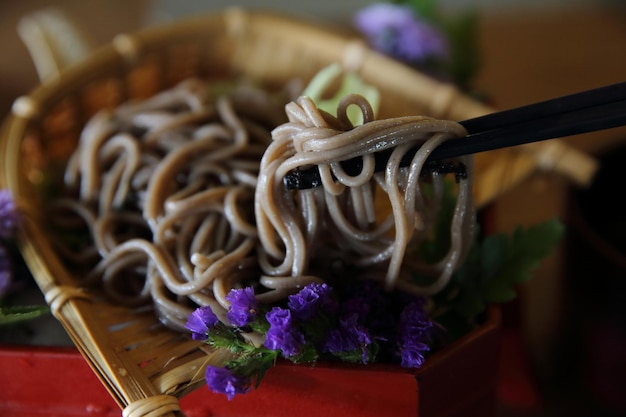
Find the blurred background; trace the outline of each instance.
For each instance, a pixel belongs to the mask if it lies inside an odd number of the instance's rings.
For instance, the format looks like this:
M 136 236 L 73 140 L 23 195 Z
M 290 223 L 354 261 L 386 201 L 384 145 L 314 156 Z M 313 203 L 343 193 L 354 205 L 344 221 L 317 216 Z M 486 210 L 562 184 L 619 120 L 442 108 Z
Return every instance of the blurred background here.
M 523 68 L 532 68 L 531 74 L 525 73 L 525 80 L 537 89 L 523 87 L 520 83 L 508 87 L 510 97 L 519 103 L 534 99 L 535 91 L 543 90 L 543 86 L 530 78 L 537 76 L 552 76 L 558 82 L 546 84 L 545 96 L 570 90 L 566 83 L 581 75 L 581 71 L 572 72 L 571 63 L 579 64 L 582 57 L 593 62 L 599 56 L 607 57 L 619 53 L 620 41 L 612 36 L 612 30 L 619 30 L 620 18 L 614 11 L 623 9 L 622 0 L 441 0 L 436 3 L 445 12 L 453 13 L 466 10 L 477 11 L 481 18 L 480 41 L 483 57 L 483 70 L 479 77 L 479 84 L 489 89 L 494 98 L 502 91 L 501 80 L 522 73 Z M 264 1 L 246 0 L 235 1 L 221 0 L 86 0 L 26 0 L 18 2 L 0 1 L 0 46 L 6 57 L 0 65 L 0 110 L 5 112 L 14 97 L 27 91 L 38 83 L 37 76 L 27 52 L 16 31 L 17 22 L 23 15 L 51 6 L 61 7 L 78 20 L 97 44 L 107 42 L 116 34 L 190 15 L 199 12 L 207 12 L 233 6 L 279 10 L 339 25 L 348 25 L 355 11 L 374 2 L 365 0 L 298 2 L 283 0 Z M 539 63 L 537 54 L 549 50 L 555 55 L 549 64 Z M 583 87 L 606 81 L 596 77 L 585 77 Z M 566 71 L 550 72 L 545 65 L 561 65 Z M 533 23 L 519 26 L 509 24 L 517 21 Z M 502 98 L 502 105 L 516 104 Z M 589 15 L 583 11 L 590 9 L 598 12 Z M 496 72 L 503 74 L 494 79 Z M 532 52 L 532 57 L 523 55 Z M 616 74 L 619 69 L 613 64 Z M 610 78 L 610 73 L 603 78 Z M 602 9 L 606 14 L 603 18 Z
M 554 169 L 539 170 L 488 207 L 494 231 L 511 231 L 517 224 L 531 224 L 557 216 L 568 223 L 567 238 L 558 252 L 539 267 L 535 277 L 520 289 L 520 298 L 507 310 L 506 323 L 514 327 L 521 342 L 510 350 L 502 365 L 510 370 L 507 384 L 501 388 L 502 416 L 626 416 L 626 262 L 619 247 L 620 236 L 626 235 L 615 191 L 624 187 L 622 166 L 626 153 L 620 153 L 626 139 L 626 130 L 622 128 L 564 139 L 573 147 L 602 162 L 594 182 L 584 187 Z M 447 14 L 471 10 L 478 14 L 477 38 L 480 65 L 472 87 L 485 94 L 492 106 L 503 109 L 622 81 L 626 78 L 626 3 L 623 0 L 440 0 L 439 5 Z M 16 31 L 20 17 L 49 6 L 59 7 L 76 20 L 97 45 L 110 41 L 115 35 L 201 12 L 223 9 L 234 5 L 287 12 L 341 27 L 350 27 L 354 11 L 373 3 L 364 0 L 316 0 L 315 2 L 275 1 L 232 1 L 200 0 L 26 0 L 0 1 L 0 49 L 4 55 L 0 62 L 0 117 L 4 118 L 16 97 L 26 94 L 40 82 L 28 52 Z M 607 236 L 606 229 L 617 235 L 621 231 L 625 233 L 619 236 Z

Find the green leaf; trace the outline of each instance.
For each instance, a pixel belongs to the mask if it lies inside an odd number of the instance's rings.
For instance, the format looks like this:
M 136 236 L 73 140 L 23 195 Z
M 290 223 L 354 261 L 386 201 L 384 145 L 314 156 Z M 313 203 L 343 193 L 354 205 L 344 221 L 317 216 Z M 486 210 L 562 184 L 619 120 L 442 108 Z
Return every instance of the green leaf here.
M 274 366 L 278 355 L 276 351 L 263 350 L 262 352 L 258 353 L 256 363 L 254 370 L 256 374 L 255 381 L 255 386 L 257 389 L 259 385 L 269 369 Z
M 532 276 L 532 272 L 539 266 L 541 261 L 552 253 L 559 243 L 564 233 L 564 227 L 559 220 L 553 219 L 527 227 L 518 227 L 510 234 L 503 233 L 486 237 L 482 242 L 476 242 L 470 251 L 463 265 L 454 275 L 451 284 L 441 293 L 435 296 L 436 303 L 441 306 L 443 311 L 453 311 L 467 318 L 468 323 L 485 310 L 488 304 L 509 302 L 517 296 L 517 286 L 529 280 Z
M 252 381 L 252 385 L 257 389 L 260 384 L 267 371 L 274 365 L 278 356 L 278 353 L 265 348 L 257 348 L 249 352 L 242 354 L 227 362 L 224 366 L 235 374 L 248 378 Z
M 319 355 L 315 345 L 311 344 L 306 344 L 303 349 L 302 352 L 294 357 L 289 358 L 292 362 L 297 364 L 300 363 L 313 363 L 317 361 L 319 357 Z
M 494 242 L 487 246 L 483 254 L 484 272 L 489 274 L 485 287 L 485 300 L 489 303 L 507 302 L 515 298 L 516 292 L 514 287 L 529 280 L 534 270 L 540 265 L 540 261 L 551 254 L 562 238 L 564 227 L 558 220 L 550 220 L 527 228 L 517 227 L 507 242 L 501 237 L 496 237 Z M 497 252 L 501 259 L 497 259 L 488 255 Z M 499 245 L 500 250 L 495 249 L 495 245 Z
M 346 94 L 360 94 L 370 103 L 375 114 L 377 113 L 380 103 L 380 94 L 377 88 L 364 82 L 358 74 L 351 72 L 345 72 L 339 64 L 335 63 L 328 66 L 320 70 L 310 81 L 301 95 L 307 96 L 313 100 L 317 107 L 332 115 L 336 115 L 339 102 Z M 352 106 L 346 110 L 348 117 L 353 125 L 363 124 L 363 119 L 361 111 L 356 106 Z M 326 97 L 327 90 L 336 80 L 340 80 L 340 87 L 332 97 Z
M 11 324 L 24 321 L 31 320 L 48 313 L 50 311 L 48 306 L 38 305 L 32 306 L 22 306 L 0 307 L 0 325 Z
M 350 351 L 343 351 L 333 352 L 332 355 L 340 359 L 341 361 L 351 363 L 369 363 L 375 362 L 379 349 L 378 344 L 374 342 L 366 347 L 365 356 L 365 362 L 364 361 L 364 351 L 361 349 L 357 349 Z

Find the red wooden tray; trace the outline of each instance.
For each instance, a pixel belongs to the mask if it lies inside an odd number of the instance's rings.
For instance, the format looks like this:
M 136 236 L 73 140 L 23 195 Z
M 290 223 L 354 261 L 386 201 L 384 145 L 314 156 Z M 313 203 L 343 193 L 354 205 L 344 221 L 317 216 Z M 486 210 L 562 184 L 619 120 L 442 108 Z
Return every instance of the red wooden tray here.
M 181 399 L 181 406 L 186 417 L 232 416 L 243 417 L 317 416 L 342 417 L 356 416 L 485 417 L 494 415 L 498 403 L 503 400 L 514 406 L 531 406 L 538 401 L 528 374 L 520 359 L 519 341 L 514 334 L 500 326 L 500 309 L 493 309 L 486 324 L 428 359 L 424 366 L 415 372 L 384 365 L 354 366 L 320 364 L 314 367 L 281 363 L 269 371 L 258 389 L 229 401 L 225 396 L 202 387 Z M 63 347 L 0 346 L 0 417 L 58 417 L 91 416 L 98 417 L 121 416 L 121 411 L 76 349 Z M 500 367 L 499 356 L 505 365 Z

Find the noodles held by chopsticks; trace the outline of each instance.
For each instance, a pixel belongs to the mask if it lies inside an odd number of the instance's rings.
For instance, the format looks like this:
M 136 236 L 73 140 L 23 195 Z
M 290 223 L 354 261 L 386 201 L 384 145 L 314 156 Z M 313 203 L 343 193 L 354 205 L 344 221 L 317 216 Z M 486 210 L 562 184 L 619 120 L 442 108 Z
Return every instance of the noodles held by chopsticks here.
M 255 284 L 259 302 L 279 301 L 309 283 L 356 276 L 379 281 L 388 289 L 395 288 L 429 296 L 443 289 L 468 250 L 475 220 L 471 194 L 472 158 L 459 158 L 467 168 L 468 178 L 460 181 L 447 254 L 435 264 L 412 261 L 408 271 L 404 258 L 407 246 L 430 237 L 443 198 L 444 174 L 421 172 L 428 154 L 441 142 L 465 135 L 465 129 L 457 123 L 418 116 L 377 120 L 368 102 L 359 95 L 345 95 L 335 116 L 317 108 L 307 96 L 280 102 L 275 94 L 248 86 L 214 97 L 209 84 L 193 78 L 144 102 L 127 103 L 111 111 L 101 111 L 88 122 L 66 167 L 64 195 L 53 203 L 55 227 L 65 236 L 87 234 L 78 251 L 59 238 L 59 249 L 86 285 L 101 285 L 105 293 L 115 301 L 133 306 L 152 302 L 162 323 L 182 331 L 188 315 L 198 306 L 209 305 L 223 321 L 229 304 L 225 297 L 232 288 Z M 292 169 L 317 165 L 323 186 L 308 190 L 286 190 L 281 179 Z M 362 155 L 364 168 L 356 177 L 345 173 L 338 162 Z M 384 172 L 375 173 L 372 152 L 394 149 Z M 359 107 L 365 123 L 354 127 L 346 114 L 349 106 Z M 421 146 L 408 169 L 398 167 L 403 154 L 417 146 Z M 427 284 L 419 284 L 410 278 L 411 270 L 432 278 Z M 386 210 L 376 209 L 385 201 Z
M 257 226 L 259 230 L 261 266 L 268 275 L 291 277 L 306 274 L 316 257 L 342 260 L 357 267 L 369 267 L 388 262 L 387 272 L 376 271 L 374 279 L 383 280 L 388 290 L 398 285 L 414 293 L 432 295 L 444 287 L 468 249 L 475 220 L 471 196 L 471 179 L 461 181 L 451 234 L 451 244 L 447 255 L 435 265 L 420 265 L 421 269 L 437 279 L 424 287 L 399 280 L 406 247 L 412 239 L 429 236 L 439 210 L 443 175 L 434 174 L 430 179 L 440 196 L 428 197 L 422 193 L 420 174 L 430 152 L 443 141 L 467 135 L 465 130 L 459 123 L 418 116 L 373 121 L 373 112 L 366 100 L 356 95 L 347 95 L 340 103 L 336 118 L 318 109 L 308 97 L 302 97 L 287 106 L 289 122 L 273 130 L 273 140 L 261 162 L 261 175 L 255 193 Z M 322 181 L 322 187 L 295 193 L 284 189 L 282 178 L 291 170 L 312 165 L 318 166 Z M 374 173 L 373 152 L 394 148 L 384 173 Z M 363 156 L 363 170 L 353 178 L 343 171 L 340 162 L 358 156 Z M 382 194 L 386 195 L 392 211 L 381 221 L 377 221 L 374 209 Z M 356 127 L 352 126 L 347 115 L 347 107 L 355 105 L 361 109 L 365 123 Z M 416 146 L 420 146 L 408 169 L 400 169 L 399 164 L 405 153 Z M 471 177 L 472 159 L 465 156 L 461 161 L 469 168 Z

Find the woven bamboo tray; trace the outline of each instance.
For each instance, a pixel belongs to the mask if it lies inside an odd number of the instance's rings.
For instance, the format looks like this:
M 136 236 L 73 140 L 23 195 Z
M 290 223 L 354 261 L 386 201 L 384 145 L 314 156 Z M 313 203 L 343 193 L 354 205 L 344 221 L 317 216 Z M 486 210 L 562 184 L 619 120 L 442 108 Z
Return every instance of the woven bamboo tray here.
M 162 326 L 149 309 L 137 310 L 108 303 L 96 294 L 83 292 L 59 260 L 44 232 L 46 211 L 39 194 L 43 173 L 66 157 L 75 145 L 84 123 L 98 109 L 115 106 L 129 99 L 148 97 L 189 77 L 220 78 L 244 75 L 271 85 L 297 77 L 307 80 L 323 67 L 337 62 L 359 73 L 365 81 L 378 87 L 382 94 L 381 117 L 415 114 L 458 120 L 489 113 L 492 109 L 460 93 L 452 86 L 440 83 L 367 49 L 362 41 L 322 25 L 272 13 L 233 9 L 116 37 L 110 44 L 98 49 L 82 62 L 67 68 L 15 102 L 12 113 L 3 125 L 0 147 L 2 158 L 1 185 L 10 189 L 25 214 L 20 246 L 25 259 L 54 314 L 63 325 L 80 351 L 127 416 L 176 415 L 180 409 L 177 400 L 204 384 L 203 367 L 209 361 L 219 361 L 220 353 L 207 352 L 203 345 Z M 477 157 L 476 197 L 479 205 L 484 205 L 534 171 L 538 163 L 532 152 L 499 151 L 496 158 L 493 154 Z

